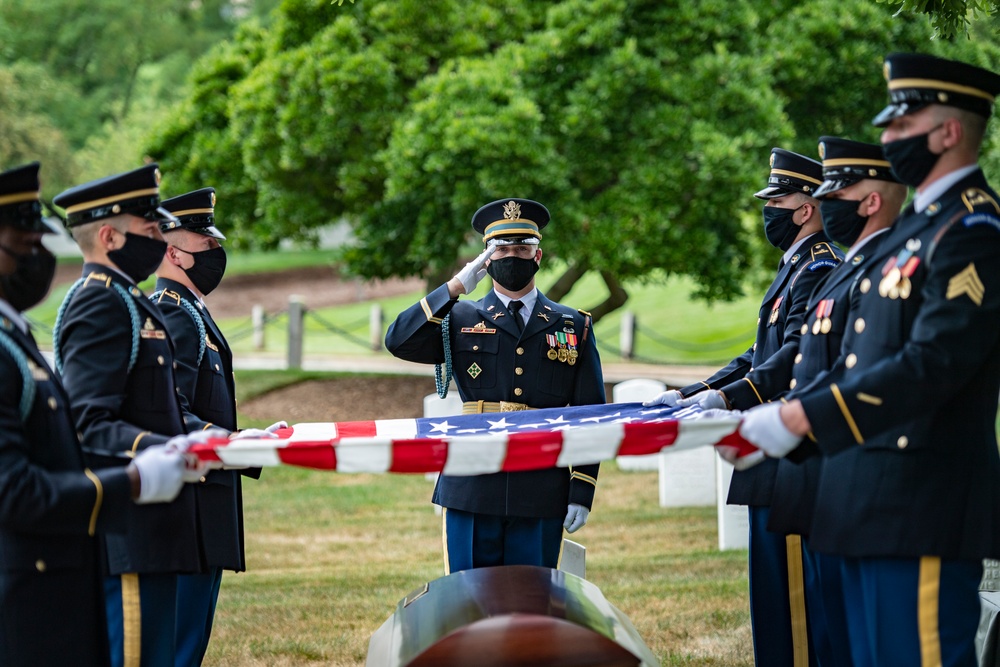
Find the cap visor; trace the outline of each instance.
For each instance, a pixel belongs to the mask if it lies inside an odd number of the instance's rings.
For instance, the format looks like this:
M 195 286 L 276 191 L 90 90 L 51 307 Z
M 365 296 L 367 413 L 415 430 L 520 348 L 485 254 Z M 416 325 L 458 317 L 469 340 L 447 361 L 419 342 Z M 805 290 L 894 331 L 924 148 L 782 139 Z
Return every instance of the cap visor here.
M 157 207 L 146 212 L 144 218 L 149 221 L 157 221 L 161 223 L 161 228 L 167 223 L 177 223 L 173 226 L 167 225 L 169 228 L 176 228 L 180 223 L 179 219 L 163 207 Z
M 208 227 L 194 228 L 189 228 L 190 231 L 220 240 L 225 240 L 226 237 L 213 225 L 206 226 Z
M 43 217 L 41 219 L 41 225 L 38 230 L 45 234 L 53 233 L 61 235 L 65 234 L 62 224 L 62 221 L 57 218 L 51 217 Z
M 535 245 L 539 244 L 539 239 L 531 236 L 525 237 L 495 237 L 488 242 L 498 246 L 503 245 L 524 245 L 526 244 Z
M 840 190 L 859 181 L 855 180 L 826 180 L 815 191 L 812 196 L 816 198 L 821 198 L 826 195 Z
M 927 103 L 914 104 L 904 103 L 892 103 L 885 107 L 872 121 L 872 125 L 876 127 L 883 127 L 889 124 L 893 120 L 902 116 L 918 111 L 928 105 Z
M 793 191 L 783 188 L 775 186 L 770 186 L 754 193 L 754 197 L 761 199 L 772 199 L 778 197 L 785 196 L 792 193 Z

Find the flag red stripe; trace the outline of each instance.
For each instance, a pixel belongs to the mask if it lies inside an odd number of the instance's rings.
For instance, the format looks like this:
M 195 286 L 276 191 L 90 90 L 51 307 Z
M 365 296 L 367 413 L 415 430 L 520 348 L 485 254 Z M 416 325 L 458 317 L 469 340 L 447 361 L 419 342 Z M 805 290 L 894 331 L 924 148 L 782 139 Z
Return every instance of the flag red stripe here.
M 337 466 L 336 456 L 334 448 L 330 443 L 293 443 L 276 451 L 279 459 L 286 464 L 325 470 L 336 470 Z
M 419 438 L 393 440 L 392 451 L 392 461 L 388 472 L 401 473 L 411 473 L 438 472 L 443 468 L 447 459 L 448 449 L 448 443 L 440 439 Z
M 336 422 L 337 436 L 341 438 L 348 437 L 373 437 L 377 435 L 376 425 L 374 421 L 358 421 L 354 422 Z
M 508 434 L 507 454 L 501 469 L 508 472 L 529 470 L 556 466 L 562 447 L 562 431 L 557 431 L 541 432 Z
M 619 455 L 640 455 L 657 453 L 663 448 L 671 445 L 676 442 L 679 426 L 677 421 L 655 423 L 630 423 L 624 425 L 624 435 L 619 447 Z

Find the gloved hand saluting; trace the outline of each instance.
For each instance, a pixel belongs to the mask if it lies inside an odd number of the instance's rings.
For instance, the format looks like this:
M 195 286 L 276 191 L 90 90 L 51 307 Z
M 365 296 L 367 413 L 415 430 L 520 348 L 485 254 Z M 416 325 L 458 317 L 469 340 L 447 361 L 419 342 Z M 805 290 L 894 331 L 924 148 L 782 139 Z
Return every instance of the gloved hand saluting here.
M 150 446 L 141 451 L 130 464 L 138 472 L 140 483 L 138 496 L 134 501 L 140 504 L 170 502 L 177 496 L 183 485 L 186 464 L 184 454 L 178 449 L 170 448 L 165 445 Z
M 490 243 L 480 255 L 465 265 L 453 279 L 458 281 L 464 290 L 458 294 L 467 294 L 471 293 L 479 282 L 486 274 L 485 264 L 493 253 L 495 249 L 495 244 Z
M 564 521 L 564 529 L 569 533 L 574 533 L 585 525 L 589 516 L 590 510 L 576 503 L 569 503 L 566 517 Z
M 722 410 L 729 409 L 728 404 L 722 392 L 715 390 L 707 390 L 698 393 L 690 397 L 679 400 L 676 404 L 681 407 L 690 407 L 696 405 L 700 406 L 703 410 Z
M 683 395 L 677 390 L 668 390 L 643 403 L 643 407 L 650 407 L 658 405 L 664 405 L 668 407 L 673 407 L 677 405 L 679 401 L 683 399 Z

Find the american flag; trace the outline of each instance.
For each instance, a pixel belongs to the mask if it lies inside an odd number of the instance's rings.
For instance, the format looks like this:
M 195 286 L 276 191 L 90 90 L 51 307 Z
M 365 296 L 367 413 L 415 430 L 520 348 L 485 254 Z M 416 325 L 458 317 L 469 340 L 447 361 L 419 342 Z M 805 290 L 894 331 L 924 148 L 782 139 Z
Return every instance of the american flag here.
M 391 473 L 439 472 L 450 475 L 469 475 L 590 464 L 620 456 L 643 455 L 709 446 L 734 448 L 736 457 L 755 455 L 756 449 L 738 435 L 739 415 L 698 419 L 700 408 L 643 407 L 641 403 L 608 404 L 438 417 L 348 422 L 300 423 L 277 432 L 277 438 L 213 439 L 188 450 L 203 460 L 232 467 L 292 465 L 342 472 Z

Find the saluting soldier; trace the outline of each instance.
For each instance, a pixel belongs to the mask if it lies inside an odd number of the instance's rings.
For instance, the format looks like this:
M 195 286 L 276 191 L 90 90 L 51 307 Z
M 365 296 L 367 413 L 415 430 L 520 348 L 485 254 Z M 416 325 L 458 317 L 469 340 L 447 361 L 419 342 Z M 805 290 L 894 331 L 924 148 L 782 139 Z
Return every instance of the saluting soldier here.
M 980 612 L 978 593 L 983 558 L 1000 557 L 1000 466 L 995 427 L 1000 377 L 1000 206 L 976 161 L 1000 81 L 1000 76 L 977 67 L 921 54 L 892 54 L 885 59 L 885 71 L 891 102 L 872 122 L 883 129 L 882 146 L 896 176 L 917 193 L 862 270 L 843 343 L 844 354 L 824 380 L 783 405 L 764 406 L 745 415 L 741 434 L 773 457 L 789 453 L 808 434 L 826 457 L 820 481 L 810 539 L 811 548 L 843 558 L 843 588 L 854 665 L 977 665 L 974 643 Z
M 10 666 L 110 665 L 98 536 L 104 532 L 124 530 L 126 508 L 133 503 L 165 502 L 173 499 L 182 487 L 185 467 L 181 445 L 147 448 L 127 466 L 92 471 L 86 466 L 64 389 L 38 349 L 22 312 L 42 301 L 49 290 L 57 260 L 41 243 L 42 235 L 51 231 L 42 220 L 39 196 L 38 162 L 0 173 L 0 545 L 0 664 Z
M 162 312 L 174 347 L 177 385 L 194 415 L 228 431 L 237 431 L 237 418 L 232 353 L 224 336 L 212 317 L 204 300 L 220 283 L 226 268 L 226 252 L 220 242 L 226 239 L 215 225 L 215 189 L 203 188 L 162 201 L 161 206 L 177 218 L 160 223 L 160 228 L 168 245 L 157 273 L 156 291 L 150 296 Z M 200 573 L 178 576 L 176 667 L 200 664 L 208 646 L 224 568 L 239 572 L 246 570 L 241 475 L 259 478 L 260 467 L 237 470 L 211 470 L 194 489 L 202 563 Z M 271 433 L 285 423 L 280 422 L 268 428 Z
M 819 203 L 814 193 L 823 180 L 821 164 L 810 158 L 776 147 L 771 152 L 768 185 L 753 196 L 766 201 L 763 212 L 765 234 L 769 242 L 783 252 L 776 277 L 764 296 L 759 312 L 756 340 L 750 349 L 704 381 L 680 389 L 667 391 L 645 404 L 697 405 L 705 409 L 742 410 L 772 400 L 788 389 L 809 296 L 820 280 L 842 261 L 843 254 L 823 232 Z M 771 461 L 733 474 L 727 503 L 749 506 L 749 581 L 753 642 L 756 664 L 773 666 L 805 664 L 808 654 L 799 539 L 767 530 L 777 462 Z
M 601 366 L 589 314 L 550 301 L 536 288 L 534 277 L 542 259 L 541 232 L 551 218 L 546 207 L 529 199 L 503 199 L 486 204 L 473 215 L 472 224 L 488 247 L 446 283 L 400 314 L 390 327 L 384 343 L 396 357 L 422 363 L 446 364 L 453 374 L 467 414 L 606 403 Z M 478 567 L 520 564 L 558 567 L 564 527 L 571 534 L 586 523 L 594 497 L 599 464 L 472 476 L 440 476 L 432 500 L 443 507 L 445 573 Z M 459 300 L 460 295 L 470 293 L 488 271 L 494 287 L 481 301 Z
M 161 312 L 137 286 L 157 270 L 166 248 L 158 223 L 175 218 L 159 206 L 159 171 L 155 163 L 132 171 L 76 186 L 56 196 L 54 203 L 66 210 L 67 223 L 84 256 L 83 277 L 69 290 L 59 312 L 53 336 L 57 369 L 61 372 L 84 447 L 94 464 L 113 465 L 153 445 L 164 443 L 173 436 L 207 428 L 209 424 L 190 413 L 174 377 L 174 352 Z M 113 664 L 174 667 L 175 614 L 177 573 L 198 573 L 201 563 L 194 490 L 187 486 L 172 504 L 131 509 L 125 534 L 105 536 L 107 578 L 106 585 L 109 629 Z
M 902 207 L 908 190 L 893 175 L 880 145 L 824 136 L 819 140 L 819 155 L 822 161 L 824 181 L 814 194 L 819 199 L 824 230 L 830 239 L 849 249 L 843 262 L 828 273 L 810 296 L 794 366 L 788 398 L 822 378 L 840 356 L 842 339 L 849 324 L 848 317 L 852 300 L 858 296 L 857 277 L 870 260 Z M 819 667 L 851 666 L 839 558 L 817 552 L 808 544 L 822 462 L 818 455 L 803 459 L 780 460 L 773 492 L 768 529 L 778 533 L 801 536 L 807 619 L 811 643 Z M 862 332 L 865 324 L 855 324 Z

